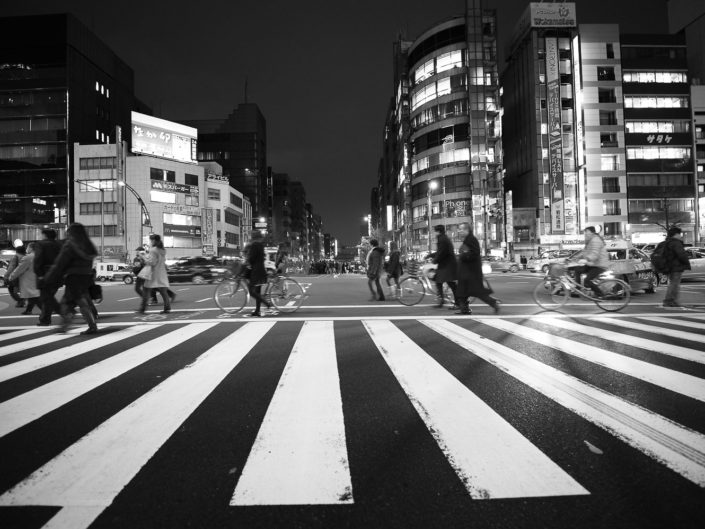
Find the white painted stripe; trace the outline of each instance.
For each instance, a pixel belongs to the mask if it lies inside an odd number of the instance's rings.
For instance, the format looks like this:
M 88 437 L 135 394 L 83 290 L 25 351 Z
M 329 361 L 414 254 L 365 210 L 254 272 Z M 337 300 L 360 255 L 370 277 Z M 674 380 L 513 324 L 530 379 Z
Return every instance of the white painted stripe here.
M 52 329 L 44 327 L 37 327 L 33 328 L 18 330 L 12 332 L 8 332 L 0 335 L 0 341 L 8 341 L 14 339 L 21 338 L 46 331 Z
M 337 367 L 333 323 L 329 321 L 305 323 L 292 350 L 231 500 L 230 505 L 286 505 L 353 504 L 352 485 L 349 470 L 339 378 Z
M 72 336 L 76 336 L 80 331 L 79 329 L 74 329 L 66 333 L 60 333 L 50 334 L 36 338 L 0 347 L 0 356 L 3 356 L 28 350 L 35 347 L 38 347 L 66 339 Z M 34 332 L 40 332 L 50 330 L 49 328 L 40 328 L 41 330 Z
M 176 430 L 271 328 L 275 323 L 259 322 L 245 325 L 207 351 L 194 362 L 173 375 L 96 428 L 0 497 L 0 505 L 9 506 L 36 505 L 69 507 L 55 526 L 76 529 L 86 528 L 114 499 Z
M 557 318 L 553 319 L 549 318 L 542 318 L 539 323 L 586 334 L 600 338 L 614 341 L 622 345 L 626 345 L 660 353 L 666 355 L 699 363 L 705 363 L 705 352 L 667 343 L 645 338 L 637 337 L 600 328 L 579 324 L 567 319 Z M 674 324 L 674 323 L 681 324 L 681 322 L 674 322 L 667 318 L 662 318 L 663 323 Z
M 482 499 L 534 497 L 590 494 L 585 489 L 484 402 L 428 355 L 414 342 L 389 321 L 362 320 L 364 325 L 387 363 L 448 460 L 473 498 Z
M 574 377 L 482 336 L 447 321 L 423 319 L 422 323 L 513 377 L 589 421 L 606 430 L 628 444 L 700 486 L 705 486 L 705 435 L 683 426 L 657 414 L 605 392 Z
M 659 335 L 692 341 L 701 342 L 703 341 L 703 334 L 700 334 L 654 326 L 654 325 L 643 324 L 636 322 L 610 318 L 598 317 L 593 320 L 596 321 L 607 324 L 623 327 L 634 330 L 638 330 L 653 333 Z
M 108 334 L 98 335 L 91 339 L 84 340 L 48 353 L 35 356 L 1 367 L 0 368 L 0 382 L 6 381 L 19 376 L 80 355 L 128 338 L 153 328 L 151 325 L 136 325 L 114 332 Z
M 584 360 L 628 375 L 635 378 L 692 398 L 705 402 L 705 381 L 700 378 L 619 354 L 597 347 L 535 329 L 502 320 L 498 320 L 490 324 L 491 327 L 502 330 Z M 597 335 L 597 331 L 592 331 Z
M 202 303 L 208 301 L 212 301 L 213 299 L 213 297 L 210 297 L 199 300 L 196 300 L 195 303 Z
M 195 323 L 185 326 L 88 367 L 13 398 L 0 404 L 0 438 L 54 410 L 93 389 L 140 365 L 215 325 L 215 323 Z
M 649 320 L 653 322 L 666 324 L 670 325 L 674 325 L 696 329 L 703 331 L 702 338 L 705 339 L 705 325 L 701 322 L 697 322 L 689 321 L 681 319 L 673 320 L 672 318 L 660 317 L 652 317 L 648 318 L 638 318 L 641 319 Z
M 135 296 L 133 297 L 119 299 L 116 301 L 127 301 L 132 300 L 143 299 L 137 296 Z

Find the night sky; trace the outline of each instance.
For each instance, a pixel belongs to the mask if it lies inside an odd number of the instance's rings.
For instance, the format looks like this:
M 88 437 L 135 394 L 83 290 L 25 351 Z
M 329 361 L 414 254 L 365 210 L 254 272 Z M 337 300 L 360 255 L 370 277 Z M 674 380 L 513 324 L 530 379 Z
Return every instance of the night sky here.
M 401 32 L 410 41 L 438 22 L 464 13 L 465 0 L 282 0 L 182 2 L 156 0 L 101 2 L 95 0 L 59 1 L 26 0 L 2 3 L 0 16 L 70 12 L 91 29 L 134 70 L 136 96 L 153 108 L 155 115 L 170 120 L 223 119 L 244 100 L 246 82 L 248 102 L 258 104 L 267 121 L 268 163 L 274 171 L 303 182 L 314 213 L 321 214 L 325 230 L 345 245 L 358 243 L 361 220 L 370 210 L 370 189 L 376 185 L 386 110 L 394 89 L 392 82 L 392 44 Z M 665 0 L 577 0 L 578 23 L 619 23 L 623 33 L 667 32 Z M 508 40 L 527 0 L 493 0 L 486 5 L 498 9 L 500 42 Z

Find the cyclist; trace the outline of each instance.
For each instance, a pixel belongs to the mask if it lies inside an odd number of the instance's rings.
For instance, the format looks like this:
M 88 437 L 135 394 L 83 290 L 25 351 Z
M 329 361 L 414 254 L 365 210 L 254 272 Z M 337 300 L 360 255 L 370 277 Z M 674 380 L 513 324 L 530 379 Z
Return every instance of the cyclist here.
M 257 317 L 261 317 L 260 307 L 263 302 L 267 308 L 266 315 L 276 315 L 277 311 L 272 306 L 261 294 L 261 287 L 267 280 L 267 276 L 264 264 L 265 258 L 265 252 L 260 231 L 252 231 L 252 240 L 247 251 L 247 266 L 245 276 L 249 282 L 249 295 L 255 299 L 256 307 L 250 316 Z
M 437 250 L 433 256 L 433 263 L 438 265 L 434 281 L 435 280 L 437 291 L 437 301 L 436 308 L 442 308 L 444 304 L 443 283 L 447 283 L 455 299 L 456 289 L 457 265 L 453 245 L 445 232 L 445 227 L 442 225 L 435 225 L 434 229 L 437 233 Z
M 609 265 L 609 258 L 604 240 L 596 231 L 595 227 L 589 226 L 584 229 L 585 243 L 585 248 L 571 258 L 584 266 L 575 269 L 576 279 L 579 282 L 580 275 L 585 274 L 584 284 L 592 290 L 597 297 L 601 297 L 602 293 L 593 280 L 606 271 Z

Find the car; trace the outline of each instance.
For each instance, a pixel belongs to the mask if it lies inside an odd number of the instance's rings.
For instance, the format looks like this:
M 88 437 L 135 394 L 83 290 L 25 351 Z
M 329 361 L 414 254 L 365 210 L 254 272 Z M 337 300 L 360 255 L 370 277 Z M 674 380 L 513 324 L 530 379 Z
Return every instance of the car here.
M 635 247 L 626 241 L 605 241 L 610 261 L 608 268 L 618 278 L 628 283 L 633 291 L 643 290 L 647 293 L 654 293 L 659 283 L 659 277 L 653 270 L 650 258 L 646 252 Z
M 187 257 L 179 259 L 175 264 L 167 267 L 167 273 L 169 282 L 192 282 L 195 284 L 203 284 L 207 282 L 212 282 L 218 279 L 222 279 L 226 267 L 213 258 L 201 257 Z
M 134 282 L 134 275 L 132 270 L 132 266 L 123 263 L 97 262 L 94 265 L 94 270 L 96 275 L 95 279 L 98 281 L 121 281 L 128 285 Z
M 697 247 L 689 247 L 685 249 L 688 254 L 691 267 L 691 270 L 684 271 L 681 276 L 682 280 L 705 280 L 705 248 Z
M 501 257 L 495 256 L 490 256 L 488 257 L 483 257 L 483 265 L 486 263 L 490 265 L 490 272 L 500 272 L 504 273 L 508 272 L 517 273 L 522 267 L 517 263 Z
M 573 250 L 550 250 L 542 252 L 537 258 L 530 259 L 527 264 L 527 269 L 533 272 L 540 272 L 545 274 L 548 270 L 551 264 L 562 263 L 577 251 Z

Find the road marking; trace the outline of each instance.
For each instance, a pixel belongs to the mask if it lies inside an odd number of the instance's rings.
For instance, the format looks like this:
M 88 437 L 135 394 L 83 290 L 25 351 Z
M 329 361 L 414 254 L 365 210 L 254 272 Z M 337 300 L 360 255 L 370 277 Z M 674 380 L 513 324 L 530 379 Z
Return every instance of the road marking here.
M 585 325 L 575 323 L 567 319 L 557 319 L 544 318 L 539 321 L 544 324 L 568 330 L 582 333 L 614 341 L 623 345 L 633 346 L 642 349 L 656 352 L 674 357 L 705 364 L 705 352 L 650 339 L 635 337 L 630 335 Z M 683 321 L 672 321 L 668 318 L 651 318 L 664 323 L 671 324 L 684 325 Z M 696 326 L 702 327 L 702 323 Z
M 52 334 L 21 342 L 0 347 L 0 356 L 3 356 L 28 350 L 35 347 L 38 347 L 66 339 L 79 334 L 80 329 L 73 329 L 66 333 Z M 34 333 L 41 333 L 51 329 L 47 327 L 36 328 L 35 326 Z M 17 337 L 16 336 L 0 335 L 0 340 Z M 27 335 L 31 335 L 33 333 L 27 333 Z
M 671 319 L 663 317 L 652 317 L 647 320 L 649 320 L 658 323 L 664 323 L 670 325 L 674 325 L 702 330 L 705 330 L 705 325 L 701 322 L 693 322 L 685 320 L 680 319 L 677 321 L 672 321 Z
M 694 376 L 679 372 L 590 345 L 582 343 L 521 325 L 498 319 L 489 326 L 493 327 L 584 360 L 630 376 L 680 394 L 705 402 L 705 385 L 702 379 Z
M 53 351 L 0 367 L 0 382 L 2 382 L 80 355 L 125 339 L 153 328 L 152 326 L 146 325 L 138 325 L 107 334 L 99 335 L 91 339 L 82 341 Z
M 339 378 L 337 365 L 333 323 L 329 321 L 305 323 L 291 352 L 229 505 L 288 505 L 353 504 L 352 486 L 349 469 Z
M 0 505 L 9 506 L 36 505 L 66 507 L 46 527 L 64 527 L 68 529 L 87 528 L 114 499 L 176 430 L 271 328 L 275 323 L 258 322 L 245 325 L 205 352 L 194 362 L 173 375 L 96 428 L 0 497 Z M 190 334 L 198 332 L 195 326 L 189 326 Z
M 141 297 L 137 296 L 133 297 L 119 299 L 116 301 L 122 301 L 137 300 L 142 299 Z
M 213 301 L 213 297 L 209 297 L 200 300 L 196 300 L 195 303 L 202 303 L 208 301 Z
M 556 496 L 590 494 L 585 489 L 483 401 L 427 354 L 390 321 L 363 320 L 363 324 L 387 363 L 453 468 L 472 497 L 476 499 L 487 499 Z
M 174 347 L 188 339 L 216 325 L 216 323 L 193 323 L 111 357 L 103 361 L 56 380 L 6 401 L 0 404 L 0 438 L 71 401 L 89 391 L 140 365 Z
M 688 428 L 655 413 L 610 394 L 561 371 L 450 322 L 424 319 L 420 322 L 525 384 L 598 426 L 701 487 L 705 487 L 705 435 Z
M 703 334 L 694 333 L 661 327 L 629 321 L 615 320 L 611 318 L 597 317 L 594 321 L 611 324 L 634 330 L 638 330 L 656 334 L 685 340 L 694 341 L 700 343 L 703 341 Z M 681 316 L 686 315 L 691 318 L 691 314 L 681 314 Z
M 47 328 L 42 327 L 40 328 L 35 327 L 26 329 L 14 331 L 2 334 L 0 334 L 0 341 L 8 341 L 13 339 L 22 338 L 33 334 L 37 334 L 41 332 L 46 332 Z M 26 341 L 23 344 L 26 349 Z

